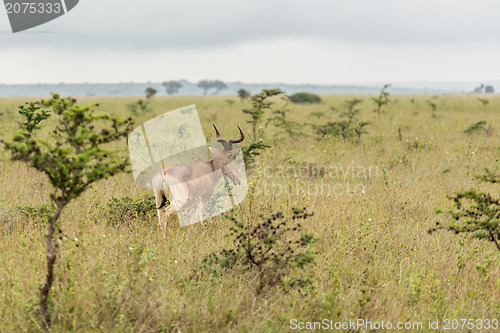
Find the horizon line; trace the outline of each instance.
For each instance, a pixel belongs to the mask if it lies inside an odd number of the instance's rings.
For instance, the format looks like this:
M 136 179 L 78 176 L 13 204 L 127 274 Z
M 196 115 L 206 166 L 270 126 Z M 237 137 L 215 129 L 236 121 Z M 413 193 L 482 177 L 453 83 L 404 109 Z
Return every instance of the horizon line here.
M 202 79 L 205 80 L 219 80 L 227 84 L 267 85 L 274 84 L 301 86 L 355 86 L 389 84 L 393 85 L 396 84 L 413 84 L 417 83 L 422 84 L 422 83 L 435 84 L 477 84 L 500 83 L 500 77 L 499 79 L 487 80 L 472 80 L 454 81 L 420 80 L 390 81 L 391 80 L 381 81 L 353 82 L 354 83 L 318 83 L 304 82 L 300 83 L 292 82 L 282 82 L 278 81 L 270 82 L 256 82 L 234 81 L 226 81 L 219 79 Z M 12 83 L 0 82 L 0 85 L 59 85 L 66 84 L 70 85 L 87 84 L 156 84 L 161 85 L 165 82 L 170 81 L 186 81 L 195 84 L 202 80 L 193 81 L 186 79 L 171 79 L 173 80 L 157 81 L 102 81 L 92 82 L 88 81 L 72 82 L 63 81 L 57 82 L 24 82 Z

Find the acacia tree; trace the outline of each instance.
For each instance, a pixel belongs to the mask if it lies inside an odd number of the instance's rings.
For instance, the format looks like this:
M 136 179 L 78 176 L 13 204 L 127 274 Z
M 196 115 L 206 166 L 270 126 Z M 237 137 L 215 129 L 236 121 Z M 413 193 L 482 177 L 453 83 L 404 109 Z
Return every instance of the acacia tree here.
M 204 92 L 204 95 L 206 95 L 208 90 L 212 89 L 216 89 L 215 90 L 214 94 L 218 94 L 221 90 L 226 89 L 228 88 L 226 84 L 223 81 L 219 80 L 202 80 L 198 82 L 197 87 L 202 88 Z
M 355 107 L 363 102 L 363 100 L 356 98 L 352 98 L 354 99 L 347 100 L 344 102 L 344 106 L 346 111 L 340 115 L 348 118 L 351 123 L 354 118 L 355 118 L 360 111 L 359 109 L 355 109 Z
M 59 219 L 63 210 L 70 202 L 78 197 L 94 182 L 110 177 L 126 170 L 128 163 L 128 156 L 122 156 L 118 150 L 109 148 L 109 144 L 126 137 L 132 129 L 133 123 L 132 118 L 125 119 L 104 114 L 94 114 L 94 109 L 98 104 L 82 106 L 77 104 L 77 100 L 70 98 L 62 98 L 57 94 L 53 94 L 51 99 L 40 101 L 40 105 L 51 109 L 53 114 L 57 117 L 57 122 L 51 134 L 52 139 L 46 140 L 35 138 L 27 129 L 16 132 L 12 141 L 4 143 L 6 149 L 12 152 L 11 160 L 24 162 L 47 176 L 53 188 L 50 197 L 55 207 L 54 212 L 47 218 L 47 231 L 45 238 L 47 264 L 45 281 L 40 290 L 39 301 L 41 317 L 46 328 L 50 330 L 51 322 L 51 314 L 48 307 L 49 294 L 54 278 L 54 266 L 56 261 L 58 244 L 57 239 L 54 235 L 56 229 L 60 230 Z
M 240 89 L 239 89 L 237 93 L 239 98 L 240 98 L 242 102 L 246 99 L 250 97 L 251 95 L 248 91 L 242 88 Z
M 215 90 L 214 94 L 218 94 L 221 90 L 228 89 L 227 85 L 222 81 L 218 80 L 214 80 L 213 82 L 212 80 L 212 86 Z
M 315 252 L 310 250 L 310 246 L 319 240 L 316 234 L 310 232 L 299 234 L 302 227 L 301 220 L 305 220 L 313 216 L 313 213 L 308 213 L 305 208 L 292 208 L 291 216 L 286 217 L 280 212 L 275 213 L 268 217 L 261 216 L 262 221 L 239 221 L 233 216 L 228 217 L 234 222 L 234 226 L 230 228 L 233 246 L 228 249 L 224 249 L 218 253 L 213 252 L 203 259 L 202 266 L 213 274 L 221 274 L 229 270 L 242 271 L 252 270 L 259 282 L 256 287 L 257 293 L 261 293 L 267 287 L 283 284 L 283 279 L 295 271 L 303 269 L 314 262 Z M 304 285 L 302 280 L 291 280 L 290 287 Z
M 495 244 L 496 248 L 500 251 L 500 199 L 497 195 L 493 195 L 489 193 L 479 192 L 474 189 L 470 189 L 455 194 L 447 198 L 453 201 L 454 207 L 447 212 L 452 219 L 446 226 L 437 221 L 435 227 L 429 229 L 429 234 L 441 229 L 454 232 L 455 234 L 464 233 L 470 234 L 475 238 L 490 241 Z M 478 180 L 496 185 L 500 184 L 500 175 L 486 169 L 484 174 L 476 176 Z M 442 210 L 437 210 L 438 215 Z M 496 194 L 500 193 L 496 190 Z
M 206 95 L 208 91 L 211 87 L 210 82 L 207 80 L 202 80 L 198 82 L 197 87 L 198 87 L 204 90 L 203 91 L 204 95 Z
M 267 100 L 270 97 L 283 94 L 284 92 L 278 89 L 265 89 L 251 97 L 252 109 L 242 109 L 243 112 L 250 115 L 251 119 L 246 122 L 252 125 L 253 138 L 248 145 L 242 147 L 242 151 L 246 166 L 248 167 L 252 167 L 255 161 L 255 156 L 260 155 L 261 151 L 271 147 L 263 142 L 262 139 L 257 140 L 257 125 L 262 119 L 265 110 L 270 108 L 273 103 Z
M 181 82 L 172 80 L 171 81 L 167 81 L 162 83 L 162 84 L 165 88 L 168 95 L 172 95 L 178 93 L 179 91 L 183 86 Z
M 151 87 L 147 87 L 149 88 L 146 88 L 145 93 L 147 100 L 148 100 L 155 96 L 157 92 L 157 90 Z
M 251 97 L 252 109 L 244 109 L 243 113 L 249 114 L 251 116 L 251 120 L 246 121 L 252 125 L 253 139 L 255 141 L 257 141 L 257 125 L 261 120 L 265 110 L 271 108 L 272 102 L 268 101 L 268 98 L 273 96 L 280 95 L 284 93 L 284 91 L 277 89 L 263 89 L 260 93 L 256 94 Z
M 341 114 L 339 120 L 319 125 L 311 125 L 321 137 L 330 136 L 341 136 L 345 142 L 348 139 L 356 140 L 357 143 L 359 143 L 362 135 L 367 133 L 366 128 L 371 122 L 361 121 L 357 118 L 361 110 L 354 107 L 363 102 L 361 99 L 354 98 L 344 102 L 344 106 L 346 111 Z
M 287 109 L 290 100 L 288 95 L 284 95 L 280 98 L 285 102 L 282 107 L 273 111 L 274 117 L 268 118 L 266 125 L 266 128 L 269 123 L 274 123 L 275 127 L 283 128 L 290 137 L 298 137 L 304 134 L 300 131 L 303 125 L 295 121 L 291 120 L 286 116 L 293 110 Z
M 389 102 L 389 96 L 390 94 L 388 92 L 384 91 L 392 85 L 390 84 L 386 84 L 382 89 L 378 97 L 376 98 L 372 98 L 372 100 L 376 103 L 377 107 L 378 108 L 374 110 L 375 113 L 375 110 L 379 116 L 381 112 L 381 108 Z

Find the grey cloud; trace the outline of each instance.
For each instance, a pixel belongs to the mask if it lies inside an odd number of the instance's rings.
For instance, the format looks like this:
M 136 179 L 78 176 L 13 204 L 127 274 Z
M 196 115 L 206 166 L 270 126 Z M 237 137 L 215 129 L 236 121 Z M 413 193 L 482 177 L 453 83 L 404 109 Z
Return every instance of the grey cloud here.
M 52 30 L 56 34 L 24 33 L 14 35 L 0 34 L 0 49 L 19 47 L 42 46 L 64 48 L 118 49 L 123 50 L 185 49 L 210 48 L 233 45 L 239 43 L 282 38 L 312 38 L 350 43 L 374 43 L 387 45 L 472 42 L 476 41 L 499 42 L 500 21 L 495 17 L 500 10 L 500 3 L 494 0 L 464 1 L 431 1 L 427 0 L 415 1 L 385 0 L 378 1 L 344 0 L 340 1 L 300 0 L 227 0 L 197 1 L 191 0 L 177 1 L 151 0 L 147 1 L 115 0 L 85 0 L 69 13 L 55 21 L 36 30 Z

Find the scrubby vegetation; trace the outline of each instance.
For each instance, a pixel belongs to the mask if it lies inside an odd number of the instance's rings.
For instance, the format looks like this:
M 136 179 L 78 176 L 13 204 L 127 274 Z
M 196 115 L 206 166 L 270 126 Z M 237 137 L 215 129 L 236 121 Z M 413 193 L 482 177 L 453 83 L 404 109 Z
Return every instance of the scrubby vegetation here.
M 383 107 L 389 103 L 389 98 L 390 94 L 386 91 L 391 85 L 392 84 L 388 84 L 384 85 L 378 97 L 371 98 L 375 103 L 377 107 L 374 111 L 375 113 L 376 111 L 379 116 L 382 111 L 382 107 Z
M 127 108 L 132 115 L 135 116 L 143 115 L 150 110 L 149 104 L 149 100 L 148 99 L 144 100 L 142 99 L 137 100 L 137 101 L 127 104 Z
M 500 252 L 500 198 L 495 196 L 500 192 L 498 188 L 500 181 L 500 175 L 485 169 L 484 174 L 477 176 L 479 180 L 497 185 L 496 191 L 492 193 L 479 192 L 473 188 L 455 194 L 449 197 L 453 202 L 454 207 L 448 212 L 452 220 L 451 223 L 443 225 L 439 222 L 436 222 L 436 226 L 428 231 L 432 233 L 437 230 L 443 229 L 451 231 L 456 234 L 467 233 L 478 239 L 484 239 L 492 242 Z
M 491 131 L 491 128 L 486 128 L 487 121 L 481 120 L 469 126 L 464 132 L 469 135 L 472 134 L 480 132 L 485 132 L 487 133 Z
M 256 275 L 258 279 L 256 286 L 257 293 L 261 293 L 264 289 L 279 285 L 297 285 L 298 280 L 290 281 L 286 279 L 295 269 L 303 269 L 314 261 L 314 253 L 308 250 L 309 245 L 317 241 L 317 236 L 311 232 L 299 235 L 298 231 L 302 228 L 301 222 L 314 215 L 307 212 L 305 208 L 293 208 L 291 216 L 287 218 L 280 211 L 267 217 L 260 216 L 261 221 L 239 221 L 234 216 L 230 216 L 230 220 L 235 224 L 230 228 L 233 246 L 228 249 L 224 249 L 217 253 L 213 252 L 204 258 L 202 262 L 202 268 L 207 270 L 213 275 L 220 276 L 231 272 L 242 273 L 249 272 Z M 304 277 L 299 280 L 304 281 Z
M 133 123 L 132 118 L 111 117 L 107 114 L 97 114 L 93 112 L 97 104 L 80 106 L 74 98 L 62 98 L 56 93 L 49 99 L 31 103 L 28 112 L 24 106 L 19 107 L 19 113 L 25 117 L 24 129 L 16 132 L 11 140 L 3 142 L 5 149 L 11 152 L 11 160 L 25 163 L 47 177 L 52 189 L 46 196 L 53 204 L 52 210 L 40 209 L 47 226 L 47 232 L 45 236 L 47 269 L 45 283 L 40 287 L 39 308 L 42 326 L 46 329 L 51 329 L 52 312 L 49 308 L 49 296 L 54 279 L 54 266 L 59 252 L 58 238 L 55 232 L 62 233 L 59 221 L 61 214 L 66 206 L 78 197 L 94 183 L 102 179 L 108 178 L 125 170 L 128 164 L 128 157 L 122 156 L 105 145 L 118 141 L 121 137 L 126 137 L 131 130 Z M 51 139 L 41 139 L 34 136 L 33 131 L 41 121 L 48 119 L 49 114 L 53 114 L 58 119 L 56 125 L 51 126 Z M 41 106 L 51 110 L 41 110 Z
M 96 207 L 102 215 L 98 216 L 98 218 L 108 221 L 111 225 L 127 225 L 135 223 L 138 220 L 145 220 L 149 222 L 157 221 L 157 214 L 155 200 L 154 196 L 151 195 L 140 198 L 124 197 L 112 197 L 104 207 L 97 205 Z
M 225 96 L 175 97 L 155 96 L 147 113 L 138 112 L 138 124 L 169 110 L 192 104 L 197 106 L 206 136 L 213 139 L 212 117 L 221 133 L 234 133 L 237 124 L 250 139 L 243 142 L 244 148 L 260 142 L 271 147 L 260 151 L 248 173 L 249 195 L 231 214 L 234 220 L 221 216 L 183 229 L 172 218 L 165 237 L 160 233 L 150 199 L 152 192 L 136 187 L 131 174 L 120 174 L 92 185 L 64 209 L 58 221 L 62 234 L 56 229 L 59 251 L 49 301 L 53 332 L 226 332 L 230 331 L 279 332 L 290 330 L 290 320 L 311 321 L 326 318 L 337 322 L 358 318 L 386 322 L 427 321 L 446 318 L 498 319 L 500 292 L 500 252 L 489 237 L 470 237 L 473 228 L 496 222 L 485 218 L 492 206 L 482 199 L 498 200 L 498 175 L 500 147 L 500 99 L 491 96 L 486 108 L 473 96 L 439 96 L 437 117 L 433 117 L 426 96 L 394 96 L 374 114 L 374 96 L 322 96 L 322 104 L 295 104 L 285 107 L 285 121 L 312 125 L 301 127 L 302 136 L 289 136 L 279 122 L 265 123 L 286 105 L 279 95 L 267 97 L 273 107 L 264 110 L 253 134 L 252 115 L 241 111 L 254 108 L 248 99 L 229 105 Z M 46 251 L 42 240 L 47 226 L 43 219 L 54 212 L 49 196 L 53 189 L 48 179 L 32 167 L 10 159 L 11 152 L 0 152 L 0 332 L 39 331 L 44 327 L 39 314 L 38 293 L 46 266 Z M 4 98 L 0 99 L 1 137 L 8 141 L 19 128 L 18 106 L 28 101 L 21 98 Z M 360 138 L 316 134 L 315 129 L 329 122 L 350 121 L 371 122 Z M 100 103 L 99 109 L 113 116 L 130 116 L 127 106 L 137 98 L 79 98 L 82 105 Z M 273 272 L 274 255 L 261 264 L 270 275 L 261 274 L 248 256 L 271 244 L 274 252 L 288 264 Z M 288 219 L 285 229 L 301 224 L 302 230 L 291 230 L 273 244 L 254 228 L 272 219 L 267 235 L 283 221 L 279 211 Z M 58 117 L 49 117 L 33 132 L 36 139 L 49 140 Z M 295 242 L 294 254 L 305 252 L 315 256 L 300 268 L 294 257 L 287 261 L 287 241 Z M 315 215 L 293 220 L 293 207 L 306 207 Z M 491 131 L 478 130 L 469 135 L 463 131 L 482 120 Z M 435 232 L 429 235 L 427 231 L 438 226 L 464 229 Z M 110 143 L 110 148 L 126 154 L 125 143 Z M 234 240 L 250 238 L 250 251 Z M 350 113 L 346 101 L 359 99 Z M 302 235 L 310 235 L 306 240 L 315 242 L 306 246 L 301 241 Z M 448 214 L 434 214 L 438 207 Z M 474 179 L 477 174 L 489 182 Z M 452 215 L 461 212 L 475 216 Z
M 358 120 L 358 116 L 361 110 L 354 108 L 359 104 L 363 102 L 361 99 L 354 98 L 344 102 L 345 112 L 342 113 L 337 121 L 331 121 L 318 125 L 314 124 L 311 126 L 315 129 L 316 133 L 323 137 L 341 137 L 345 141 L 349 139 L 359 143 L 362 135 L 367 133 L 366 126 L 370 125 L 370 122 Z
M 318 95 L 312 93 L 304 92 L 300 92 L 294 94 L 290 96 L 290 100 L 292 103 L 301 104 L 308 104 L 321 103 L 322 101 L 321 97 Z

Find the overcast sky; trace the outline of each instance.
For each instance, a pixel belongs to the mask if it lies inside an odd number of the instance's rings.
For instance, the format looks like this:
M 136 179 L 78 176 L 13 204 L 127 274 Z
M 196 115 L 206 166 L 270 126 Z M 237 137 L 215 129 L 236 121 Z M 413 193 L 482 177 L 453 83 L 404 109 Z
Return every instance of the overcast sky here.
M 115 82 L 131 82 L 160 81 L 183 78 L 192 81 L 217 78 L 227 81 L 336 84 L 411 81 L 486 81 L 500 79 L 500 1 L 494 0 L 421 0 L 417 1 L 389 0 L 307 0 L 189 0 L 177 1 L 155 0 L 82 0 L 73 10 L 56 20 L 24 32 L 12 34 L 5 9 L 0 7 L 0 83 Z

